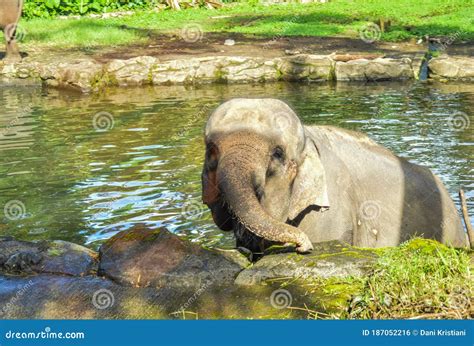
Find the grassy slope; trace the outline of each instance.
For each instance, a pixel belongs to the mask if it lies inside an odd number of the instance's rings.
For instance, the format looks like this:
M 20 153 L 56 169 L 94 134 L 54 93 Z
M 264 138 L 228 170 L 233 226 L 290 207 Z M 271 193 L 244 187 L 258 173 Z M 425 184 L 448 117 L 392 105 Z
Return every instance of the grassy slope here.
M 392 26 L 381 38 L 390 41 L 422 36 L 426 34 L 437 35 L 453 35 L 462 40 L 474 40 L 474 0 L 393 0 L 389 1 L 369 0 L 333 0 L 328 3 L 294 4 L 266 6 L 243 3 L 228 5 L 220 10 L 190 9 L 181 11 L 141 12 L 129 17 L 104 19 L 52 20 L 36 19 L 22 22 L 21 26 L 26 31 L 25 42 L 35 44 L 48 44 L 59 47 L 89 47 L 128 44 L 134 42 L 147 42 L 150 38 L 150 34 L 169 33 L 176 33 L 188 23 L 198 23 L 205 32 L 233 32 L 262 35 L 270 37 L 279 35 L 330 36 L 358 37 L 358 31 L 367 21 L 391 20 Z
M 380 255 L 378 262 L 370 275 L 363 278 L 324 279 L 307 283 L 306 288 L 310 294 L 316 294 L 322 290 L 335 298 L 327 301 L 327 307 L 334 307 L 337 313 L 327 316 L 320 316 L 316 311 L 310 312 L 310 316 L 318 318 L 395 319 L 414 318 L 437 318 L 461 319 L 474 317 L 474 278 L 472 258 L 472 250 L 453 249 L 432 240 L 415 238 L 397 247 L 378 250 Z

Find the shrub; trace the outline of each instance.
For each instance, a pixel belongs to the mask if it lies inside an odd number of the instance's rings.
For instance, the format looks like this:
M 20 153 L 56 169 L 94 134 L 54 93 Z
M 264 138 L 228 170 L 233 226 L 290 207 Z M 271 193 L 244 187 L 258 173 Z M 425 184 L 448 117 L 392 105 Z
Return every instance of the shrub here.
M 84 15 L 90 13 L 101 13 L 115 11 L 145 8 L 151 8 L 165 1 L 155 0 L 25 0 L 23 12 L 23 17 L 28 19 L 36 17 L 49 18 L 61 15 Z

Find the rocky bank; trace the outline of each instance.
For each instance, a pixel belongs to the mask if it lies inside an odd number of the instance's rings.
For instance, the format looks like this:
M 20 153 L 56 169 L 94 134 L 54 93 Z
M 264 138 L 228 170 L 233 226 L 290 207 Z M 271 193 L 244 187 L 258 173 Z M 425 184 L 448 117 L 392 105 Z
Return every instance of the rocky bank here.
M 307 306 L 324 314 L 347 308 L 350 291 L 344 290 L 338 292 L 322 290 L 320 294 L 309 294 L 301 283 L 324 278 L 337 278 L 366 275 L 377 258 L 376 250 L 357 249 L 338 242 L 317 243 L 315 249 L 310 255 L 299 255 L 286 249 L 279 249 L 268 254 L 256 263 L 252 263 L 237 250 L 208 249 L 180 238 L 164 229 L 153 230 L 137 224 L 133 229 L 119 233 L 103 244 L 98 253 L 78 245 L 61 241 L 24 242 L 7 237 L 0 238 L 0 314 L 2 318 L 178 318 L 303 318 L 308 316 Z
M 299 55 L 270 58 L 237 56 L 216 56 L 187 58 L 165 61 L 149 56 L 141 56 L 125 60 L 115 59 L 102 63 L 92 59 L 83 59 L 61 62 L 39 62 L 26 59 L 21 62 L 12 64 L 0 61 L 0 82 L 17 84 L 22 83 L 42 84 L 53 87 L 77 89 L 82 92 L 96 92 L 107 86 L 170 85 L 181 84 L 230 83 L 256 83 L 280 81 L 321 82 L 355 82 L 417 79 L 424 61 L 424 55 L 397 58 L 368 56 L 297 54 Z M 438 80 L 474 81 L 474 59 L 470 57 L 457 57 L 442 56 L 431 59 L 428 64 L 429 77 Z

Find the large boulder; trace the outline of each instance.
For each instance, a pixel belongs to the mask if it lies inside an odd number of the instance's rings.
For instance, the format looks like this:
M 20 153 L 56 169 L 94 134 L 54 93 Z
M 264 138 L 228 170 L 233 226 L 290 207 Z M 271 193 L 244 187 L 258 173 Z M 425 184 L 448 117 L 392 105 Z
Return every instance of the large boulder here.
M 92 274 L 97 271 L 97 263 L 98 255 L 94 251 L 79 245 L 73 243 L 62 241 L 51 241 L 29 242 L 17 240 L 10 237 L 4 237 L 0 239 L 0 272 L 11 274 L 21 274 L 44 273 L 77 276 L 82 276 Z
M 361 59 L 355 60 L 351 60 L 347 62 L 336 62 L 335 69 L 336 79 L 339 81 L 366 81 L 389 80 L 401 80 L 414 78 L 414 74 L 411 63 L 411 59 L 407 58 L 398 59 L 386 58 L 378 58 L 373 60 Z
M 470 80 L 474 80 L 474 58 L 458 57 L 440 57 L 438 58 L 434 58 L 430 60 L 428 65 L 430 72 L 430 77 L 438 79 L 449 79 Z
M 183 240 L 163 228 L 152 230 L 142 225 L 138 225 L 133 228 L 119 233 L 107 241 L 100 249 L 100 255 L 99 274 L 125 285 L 140 287 L 151 287 L 160 288 L 164 287 L 187 288 L 193 288 L 198 289 L 202 287 L 231 285 L 239 272 L 250 264 L 244 256 L 234 251 L 234 257 L 219 252 L 207 249 L 195 244 Z
M 237 277 L 235 283 L 241 285 L 252 285 L 264 283 L 269 280 L 282 278 L 307 279 L 330 278 L 335 277 L 362 276 L 368 272 L 377 258 L 376 252 L 372 250 L 355 248 L 349 245 L 341 243 L 337 241 L 332 241 L 314 244 L 314 249 L 311 254 L 301 255 L 294 253 L 282 253 L 266 255 L 251 267 L 242 271 Z

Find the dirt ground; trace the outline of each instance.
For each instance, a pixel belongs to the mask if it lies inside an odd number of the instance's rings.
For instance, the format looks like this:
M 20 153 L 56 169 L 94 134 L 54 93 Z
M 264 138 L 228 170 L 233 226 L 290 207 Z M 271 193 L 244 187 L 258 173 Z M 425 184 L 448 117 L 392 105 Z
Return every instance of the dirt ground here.
M 414 41 L 404 42 L 381 42 L 367 43 L 361 40 L 342 37 L 282 37 L 268 38 L 229 33 L 205 33 L 201 39 L 196 42 L 187 42 L 178 35 L 153 35 L 149 43 L 133 45 L 84 49 L 71 49 L 63 50 L 55 48 L 35 47 L 28 47 L 24 49 L 29 58 L 43 60 L 56 56 L 64 60 L 84 58 L 92 58 L 103 63 L 113 59 L 125 59 L 145 55 L 157 57 L 162 61 L 177 59 L 218 55 L 227 56 L 254 56 L 270 58 L 300 53 L 315 54 L 329 54 L 333 53 L 342 54 L 368 54 L 389 57 L 412 56 L 418 53 L 424 53 L 427 49 L 427 42 L 418 44 Z M 446 53 L 452 56 L 474 56 L 474 43 L 463 43 L 446 46 Z M 235 45 L 230 46 L 224 45 L 225 39 L 234 39 Z

